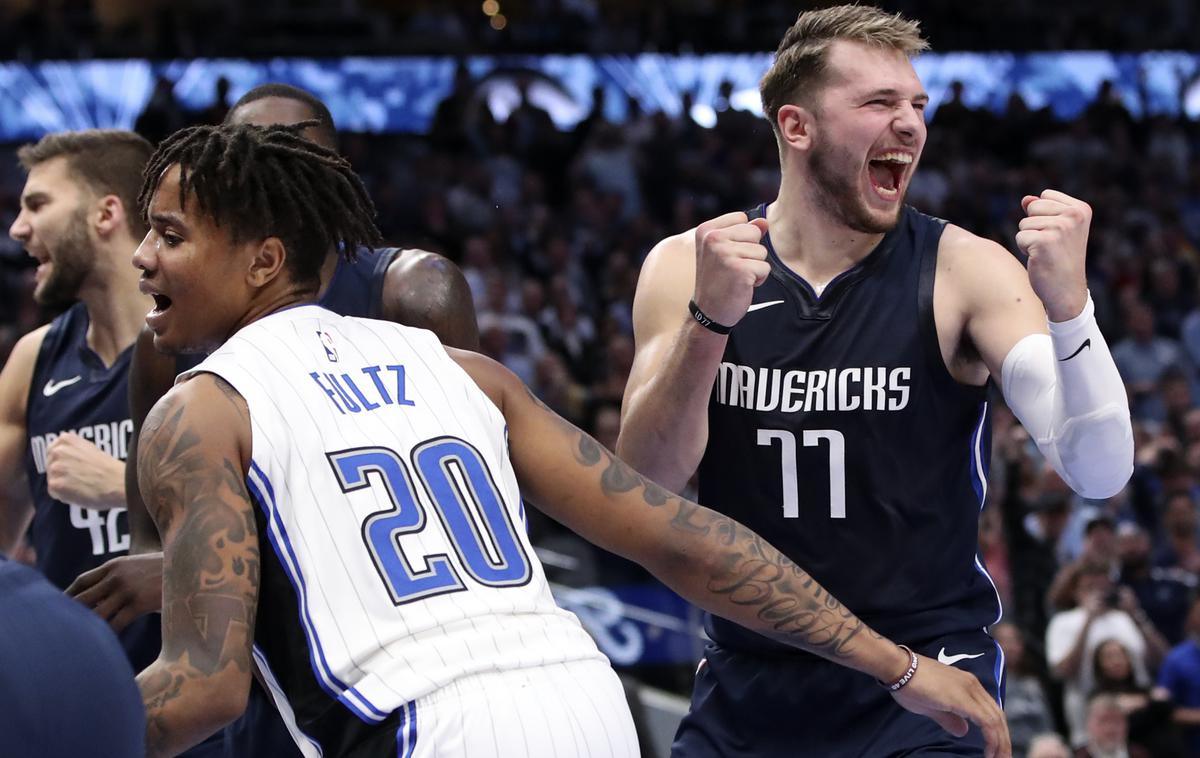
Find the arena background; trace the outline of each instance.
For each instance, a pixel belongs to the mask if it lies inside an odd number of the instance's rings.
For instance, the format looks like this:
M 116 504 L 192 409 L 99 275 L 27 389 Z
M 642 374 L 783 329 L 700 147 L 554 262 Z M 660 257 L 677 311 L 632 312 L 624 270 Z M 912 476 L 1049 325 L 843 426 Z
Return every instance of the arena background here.
M 551 407 L 614 445 L 621 397 L 633 353 L 630 311 L 640 263 L 656 240 L 717 214 L 772 199 L 779 175 L 775 142 L 758 106 L 757 82 L 781 33 L 807 3 L 768 0 L 651 2 L 584 0 L 393 2 L 362 0 L 137 2 L 130 0 L 0 3 L 0 217 L 6 229 L 16 214 L 23 179 L 15 161 L 15 148 L 50 131 L 96 127 L 135 128 L 153 141 L 191 123 L 217 122 L 242 92 L 267 80 L 306 87 L 328 104 L 342 133 L 342 149 L 367 182 L 389 242 L 443 252 L 461 266 L 473 290 L 485 352 L 515 370 Z M 1033 1 L 907 0 L 880 4 L 920 19 L 935 49 L 915 62 L 930 96 L 928 146 L 908 199 L 915 206 L 1012 248 L 1022 195 L 1053 186 L 1085 200 L 1095 209 L 1087 264 L 1097 315 L 1131 394 L 1138 465 L 1127 491 L 1104 502 L 1079 500 L 1051 473 L 1002 407 L 995 412 L 992 472 L 979 547 L 1026 649 L 1012 672 L 1032 702 L 1042 696 L 1061 729 L 1060 690 L 1041 658 L 1049 615 L 1075 602 L 1064 588 L 1082 556 L 1107 560 L 1144 599 L 1142 606 L 1171 645 L 1185 639 L 1179 606 L 1195 596 L 1200 555 L 1196 494 L 1200 465 L 1200 312 L 1197 301 L 1200 237 L 1200 55 L 1193 53 L 1200 12 L 1190 0 L 1060 2 L 1050 11 Z M 681 711 L 703 640 L 696 611 L 636 568 L 543 519 L 530 524 L 563 604 L 577 613 L 618 668 L 640 684 L 660 756 Z M 0 244 L 0 352 L 50 316 L 31 302 L 33 261 L 7 236 Z M 1152 581 L 1138 572 L 1133 537 L 1142 529 L 1150 538 Z M 1153 728 L 1171 730 L 1169 710 Z

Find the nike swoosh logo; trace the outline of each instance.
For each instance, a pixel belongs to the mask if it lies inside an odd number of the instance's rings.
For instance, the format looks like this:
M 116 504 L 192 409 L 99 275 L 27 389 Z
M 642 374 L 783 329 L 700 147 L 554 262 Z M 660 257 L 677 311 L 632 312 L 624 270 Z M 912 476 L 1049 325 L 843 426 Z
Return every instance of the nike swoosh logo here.
M 43 391 L 45 397 L 49 397 L 55 394 L 63 388 L 74 384 L 81 380 L 82 376 L 76 376 L 72 378 L 58 382 L 52 379 L 47 381 Z
M 774 301 L 768 301 L 751 305 L 747 308 L 747 312 L 751 312 L 762 309 L 785 302 L 784 300 L 776 300 Z
M 1090 338 L 1088 338 L 1080 345 L 1078 349 L 1069 356 L 1060 360 L 1060 362 L 1064 362 L 1070 360 L 1076 356 L 1086 348 L 1090 348 Z
M 957 662 L 966 659 L 973 659 L 982 657 L 985 653 L 975 654 L 959 654 L 948 656 L 944 647 L 938 652 L 937 660 L 944 665 L 952 665 Z

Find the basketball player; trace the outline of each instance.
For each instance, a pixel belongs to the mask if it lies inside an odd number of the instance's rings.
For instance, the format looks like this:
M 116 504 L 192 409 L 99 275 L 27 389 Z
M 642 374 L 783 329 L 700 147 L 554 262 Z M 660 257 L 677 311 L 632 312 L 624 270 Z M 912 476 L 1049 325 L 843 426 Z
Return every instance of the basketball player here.
M 783 643 L 815 652 L 880 679 L 901 703 L 962 733 L 968 718 L 981 723 L 996 754 L 1010 754 L 1002 714 L 973 677 L 901 649 L 868 630 L 799 568 L 734 521 L 665 493 L 537 402 L 511 371 L 477 354 L 443 348 L 432 333 L 380 321 L 341 317 L 314 304 L 323 260 L 334 250 L 353 251 L 377 238 L 366 192 L 344 159 L 296 134 L 298 127 L 195 127 L 162 143 L 148 167 L 142 197 L 152 228 L 133 258 L 155 307 L 146 317 L 160 351 L 215 351 L 162 398 L 147 417 L 139 452 L 139 483 L 164 544 L 163 654 L 138 679 L 147 709 L 149 755 L 172 754 L 221 726 L 244 708 L 252 661 L 263 672 L 302 752 L 308 756 L 633 756 L 638 749 L 620 683 L 574 617 L 556 609 L 523 527 L 523 495 L 598 544 L 641 561 L 685 596 Z
M 21 197 L 21 210 L 8 232 L 39 262 L 33 298 L 42 305 L 55 306 L 77 302 L 50 323 L 20 338 L 0 376 L 0 466 L 6 473 L 5 497 L 0 510 L 0 551 L 10 552 L 31 523 L 38 569 L 55 585 L 64 589 L 82 573 L 129 549 L 121 460 L 129 449 L 132 428 L 125 396 L 130 352 L 150 300 L 138 291 L 136 274 L 127 263 L 147 228 L 136 207 L 142 169 L 154 148 L 133 132 L 96 130 L 53 134 L 20 149 L 17 156 L 28 175 Z M 120 637 L 136 671 L 158 656 L 158 621 L 149 619 L 125 629 Z
M 95 615 L 64 595 L 35 571 L 0 557 L 0 678 L 0 741 L 5 755 L 46 756 L 87 756 L 95 758 L 126 758 L 144 755 L 145 715 L 129 661 L 112 631 Z
M 777 200 L 750 213 L 729 213 L 656 245 L 642 269 L 634 306 L 637 354 L 626 392 L 618 454 L 676 492 L 698 471 L 700 500 L 770 538 L 881 633 L 976 676 L 996 699 L 1002 696 L 1002 659 L 984 628 L 999 619 L 999 598 L 976 553 L 978 514 L 985 497 L 990 442 L 986 384 L 993 379 L 1049 460 L 1078 493 L 1104 498 L 1120 490 L 1132 471 L 1132 437 L 1125 391 L 1094 318 L 1083 272 L 1090 211 L 1084 203 L 1053 190 L 1025 199 L 1017 242 L 1029 256 L 1028 272 L 1000 246 L 904 206 L 904 196 L 925 144 L 925 93 L 909 58 L 927 47 L 915 22 L 853 4 L 802 13 L 785 35 L 761 87 L 763 105 L 777 136 L 783 177 Z M 712 643 L 698 672 L 690 713 L 679 728 L 674 749 L 677 756 L 974 755 L 983 749 L 978 731 L 958 740 L 901 710 L 868 682 L 815 657 L 790 652 L 719 613 L 706 619 Z
M 432 330 L 447 345 L 467 349 L 478 349 L 478 330 L 469 287 L 457 266 L 439 254 L 415 249 L 383 248 L 376 250 L 360 250 L 354 262 L 331 255 L 322 274 L 321 305 L 339 314 L 385 319 Z M 142 614 L 159 610 L 161 602 L 161 544 L 137 491 L 136 452 L 128 458 L 125 480 L 133 542 L 130 556 L 113 561 L 81 577 L 68 591 L 108 620 L 118 630 Z M 331 150 L 337 150 L 337 135 L 331 115 L 324 103 L 305 90 L 285 84 L 271 83 L 252 88 L 232 106 L 225 123 L 268 125 L 316 121 L 305 133 L 305 137 Z M 153 404 L 169 390 L 178 374 L 197 365 L 202 356 L 165 356 L 152 349 L 152 331 L 143 328 L 133 351 L 129 402 L 134 425 L 134 447 L 142 420 Z

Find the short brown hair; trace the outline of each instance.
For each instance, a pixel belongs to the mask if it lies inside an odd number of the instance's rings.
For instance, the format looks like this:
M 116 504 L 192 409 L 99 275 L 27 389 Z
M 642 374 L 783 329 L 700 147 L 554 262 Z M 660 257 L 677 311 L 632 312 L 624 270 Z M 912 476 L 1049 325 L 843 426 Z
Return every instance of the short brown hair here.
M 143 171 L 153 151 L 153 147 L 147 140 L 133 132 L 113 129 L 94 129 L 47 134 L 36 143 L 22 146 L 17 153 L 18 161 L 26 172 L 47 161 L 63 156 L 71 174 L 99 196 L 116 195 L 122 203 L 131 235 L 140 240 L 148 230 L 148 225 L 139 210 L 138 197 L 143 181 Z
M 838 39 L 857 42 L 885 49 L 899 50 L 910 56 L 928 49 L 929 43 L 921 36 L 919 22 L 885 12 L 875 7 L 855 5 L 840 5 L 822 9 L 802 12 L 780 42 L 772 65 L 760 82 L 760 93 L 764 112 L 776 130 L 778 113 L 783 105 L 812 94 L 822 82 L 827 71 L 829 46 Z

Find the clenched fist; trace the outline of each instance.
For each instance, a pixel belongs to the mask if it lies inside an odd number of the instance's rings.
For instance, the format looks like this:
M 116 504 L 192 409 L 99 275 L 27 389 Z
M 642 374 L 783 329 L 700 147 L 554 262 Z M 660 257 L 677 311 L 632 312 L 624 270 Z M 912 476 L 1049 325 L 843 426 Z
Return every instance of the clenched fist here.
M 1029 256 L 1027 269 L 1032 288 L 1042 302 L 1051 322 L 1068 321 L 1081 313 L 1087 302 L 1087 285 L 1085 269 L 1087 243 L 1092 212 L 1088 204 L 1056 190 L 1045 190 L 1039 197 L 1025 196 L 1021 204 L 1027 215 L 1020 221 L 1016 241 L 1019 248 Z
M 48 446 L 46 456 L 46 472 L 48 491 L 51 497 L 62 502 L 83 507 L 101 510 L 125 506 L 124 475 L 124 463 L 100 450 L 97 446 L 74 433 L 68 432 L 59 436 Z
M 750 221 L 744 212 L 732 212 L 703 223 L 695 229 L 696 265 L 696 280 L 693 298 L 700 310 L 719 324 L 732 327 L 743 317 L 752 301 L 754 288 L 762 284 L 770 273 L 766 247 L 760 242 L 767 231 L 767 221 L 763 217 Z

